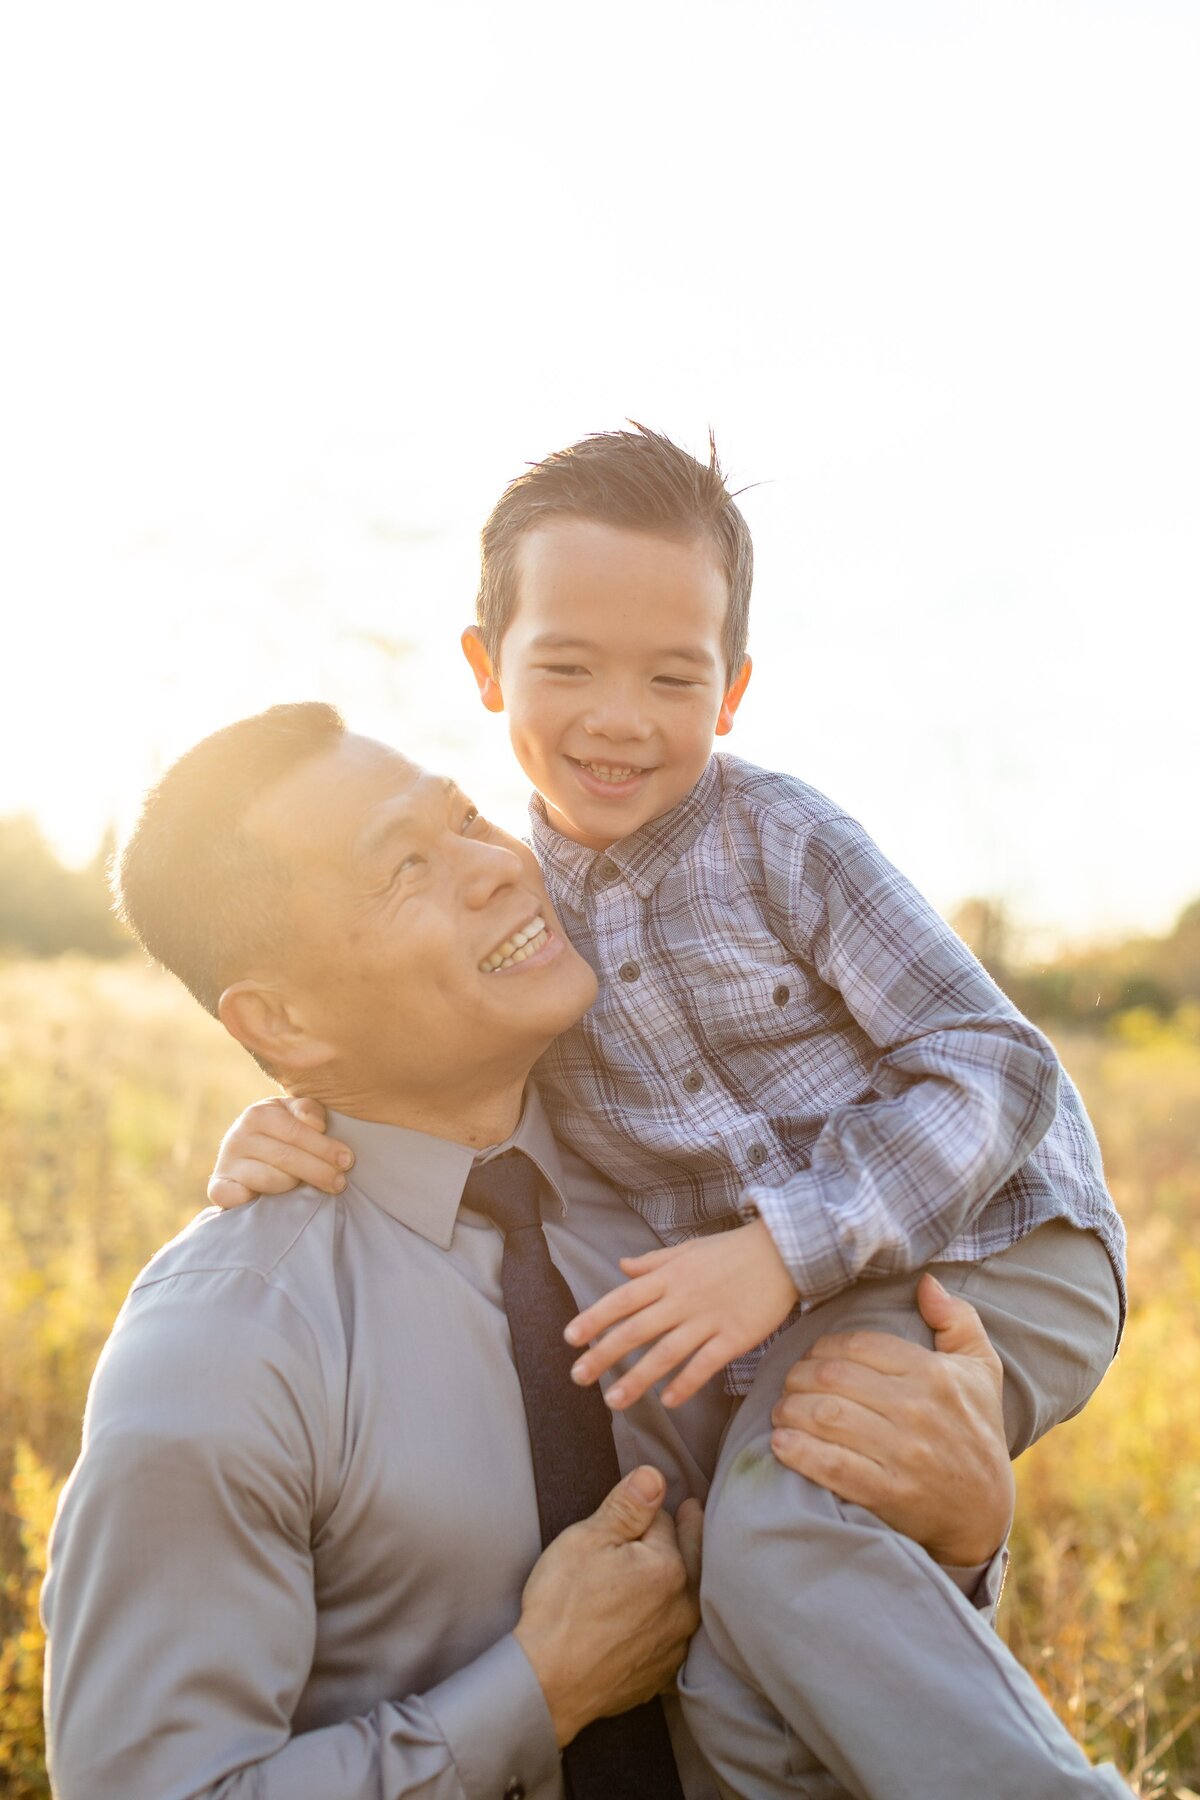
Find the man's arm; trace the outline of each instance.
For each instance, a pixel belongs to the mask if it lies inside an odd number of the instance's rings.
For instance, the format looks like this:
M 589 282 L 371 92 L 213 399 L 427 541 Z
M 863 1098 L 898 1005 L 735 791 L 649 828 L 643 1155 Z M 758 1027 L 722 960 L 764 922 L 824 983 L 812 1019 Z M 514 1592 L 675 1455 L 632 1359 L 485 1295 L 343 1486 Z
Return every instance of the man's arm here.
M 90 1396 L 82 1456 L 66 1489 L 55 1526 L 44 1605 L 49 1644 L 47 1729 L 57 1800 L 445 1800 L 493 1800 L 514 1776 L 531 1791 L 557 1770 L 558 1750 L 587 1719 L 643 1700 L 670 1679 L 696 1620 L 694 1596 L 669 1522 L 625 1480 L 593 1518 L 565 1533 L 537 1563 L 515 1632 L 429 1691 L 386 1700 L 353 1719 L 295 1736 L 290 1723 L 311 1669 L 317 1630 L 311 1542 L 322 1499 L 327 1397 L 314 1341 L 290 1301 L 255 1273 L 239 1271 L 174 1276 L 134 1295 L 104 1352 Z M 555 1630 L 568 1611 L 576 1622 L 569 1668 Z M 613 1651 L 623 1639 L 633 1640 L 633 1676 Z
M 974 1308 L 926 1275 L 916 1290 L 921 1314 L 934 1333 L 934 1351 L 887 1333 L 864 1331 L 824 1337 L 789 1372 L 773 1414 L 772 1450 L 779 1461 L 846 1500 L 864 1507 L 923 1546 L 980 1605 L 995 1607 L 1015 1493 L 1001 1403 L 1003 1369 Z

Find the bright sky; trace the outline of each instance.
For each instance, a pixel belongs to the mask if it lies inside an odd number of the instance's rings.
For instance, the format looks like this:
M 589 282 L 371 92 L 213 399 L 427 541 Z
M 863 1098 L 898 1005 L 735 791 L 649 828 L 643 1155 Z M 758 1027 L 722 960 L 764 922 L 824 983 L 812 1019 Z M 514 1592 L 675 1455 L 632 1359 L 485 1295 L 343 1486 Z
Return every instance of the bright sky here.
M 755 679 L 729 748 L 801 774 L 848 806 L 941 907 L 986 891 L 1050 934 L 1162 927 L 1200 888 L 1196 817 L 1200 450 L 1200 11 L 1191 0 L 787 0 L 361 4 L 54 5 L 8 8 L 0 47 L 3 285 L 5 703 L 0 711 L 0 813 L 33 809 L 63 852 L 81 858 L 170 757 L 211 728 L 281 698 L 331 697 L 355 724 L 449 769 L 506 823 L 521 820 L 523 787 L 498 723 L 479 710 L 455 640 L 472 607 L 476 534 L 492 501 L 525 461 L 631 415 L 699 449 L 711 422 L 756 536 Z

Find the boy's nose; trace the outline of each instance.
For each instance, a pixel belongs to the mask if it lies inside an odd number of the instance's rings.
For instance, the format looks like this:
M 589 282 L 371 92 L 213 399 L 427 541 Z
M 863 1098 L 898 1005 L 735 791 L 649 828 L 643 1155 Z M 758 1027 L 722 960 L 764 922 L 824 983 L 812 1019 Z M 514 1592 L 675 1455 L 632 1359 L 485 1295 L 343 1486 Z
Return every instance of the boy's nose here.
M 588 731 L 609 741 L 640 740 L 647 736 L 650 728 L 645 712 L 634 695 L 620 691 L 614 691 L 597 698 L 589 710 L 584 723 Z

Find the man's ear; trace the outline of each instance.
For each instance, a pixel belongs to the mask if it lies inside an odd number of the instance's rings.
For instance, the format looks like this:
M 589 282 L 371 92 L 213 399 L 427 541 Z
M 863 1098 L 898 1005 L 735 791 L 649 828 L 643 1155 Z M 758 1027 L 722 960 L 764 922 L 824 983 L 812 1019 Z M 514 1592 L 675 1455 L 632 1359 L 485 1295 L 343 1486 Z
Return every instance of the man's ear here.
M 233 984 L 222 993 L 218 1005 L 218 1015 L 223 1026 L 233 1038 L 272 1069 L 280 1078 L 312 1071 L 330 1061 L 334 1054 L 332 1046 L 312 1036 L 281 994 L 275 989 L 252 980 L 244 980 Z
M 719 736 L 728 734 L 732 728 L 734 717 L 749 682 L 752 671 L 752 660 L 747 656 L 733 682 L 726 691 L 719 711 L 714 733 Z
M 463 652 L 474 674 L 483 704 L 489 712 L 498 713 L 504 711 L 504 701 L 497 671 L 476 627 L 468 627 L 463 632 L 460 640 Z

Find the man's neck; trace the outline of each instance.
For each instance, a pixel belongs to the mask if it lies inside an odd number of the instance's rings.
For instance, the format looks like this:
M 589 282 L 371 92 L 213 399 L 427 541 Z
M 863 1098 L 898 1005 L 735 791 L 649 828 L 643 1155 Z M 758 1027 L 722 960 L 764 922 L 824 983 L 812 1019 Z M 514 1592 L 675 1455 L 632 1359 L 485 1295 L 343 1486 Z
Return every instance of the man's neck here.
M 480 1149 L 505 1141 L 517 1129 L 523 1106 L 525 1078 L 485 1088 L 473 1093 L 460 1090 L 450 1095 L 400 1094 L 367 1089 L 322 1086 L 322 1091 L 309 1091 L 308 1097 L 317 1099 L 328 1109 L 365 1122 L 388 1124 Z M 301 1088 L 291 1090 L 300 1096 Z

